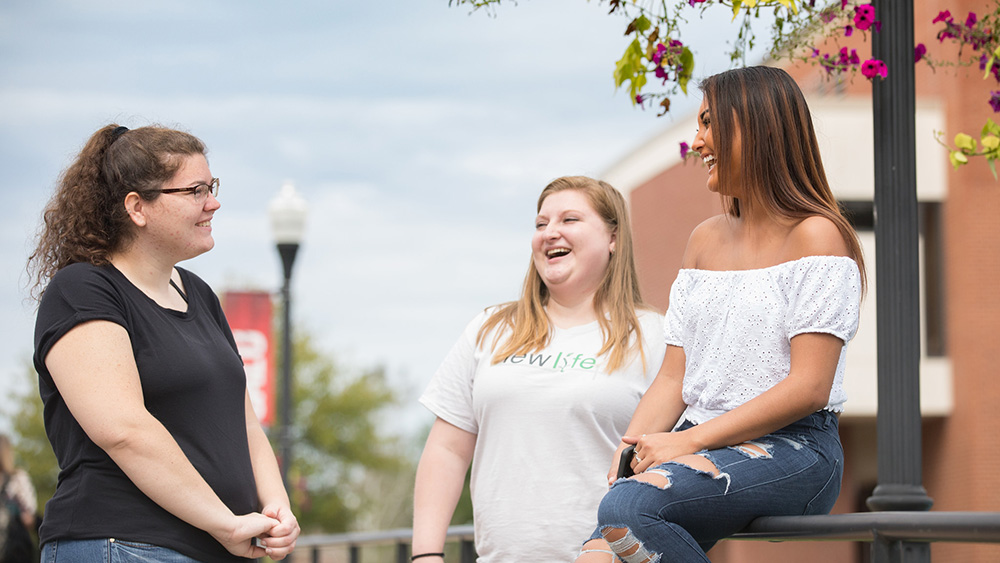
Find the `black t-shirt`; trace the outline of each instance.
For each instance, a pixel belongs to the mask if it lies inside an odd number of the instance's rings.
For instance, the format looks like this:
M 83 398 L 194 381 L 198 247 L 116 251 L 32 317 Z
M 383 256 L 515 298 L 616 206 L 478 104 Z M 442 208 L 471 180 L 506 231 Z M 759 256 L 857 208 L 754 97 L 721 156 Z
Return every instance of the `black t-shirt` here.
M 144 294 L 113 266 L 98 267 L 80 263 L 65 267 L 54 276 L 43 294 L 36 321 L 34 365 L 38 373 L 46 431 L 60 466 L 57 490 L 47 505 L 40 533 L 41 542 L 64 539 L 112 538 L 149 543 L 173 549 L 204 562 L 247 561 L 231 554 L 208 534 L 179 520 L 146 497 L 101 448 L 91 441 L 69 411 L 46 368 L 45 359 L 52 346 L 72 328 L 87 321 L 106 320 L 123 326 L 128 332 L 138 370 L 146 409 L 165 426 L 193 465 L 220 498 L 237 515 L 259 510 L 245 424 L 245 373 L 230 330 L 217 297 L 202 279 L 178 267 L 189 304 L 186 313 L 163 308 Z

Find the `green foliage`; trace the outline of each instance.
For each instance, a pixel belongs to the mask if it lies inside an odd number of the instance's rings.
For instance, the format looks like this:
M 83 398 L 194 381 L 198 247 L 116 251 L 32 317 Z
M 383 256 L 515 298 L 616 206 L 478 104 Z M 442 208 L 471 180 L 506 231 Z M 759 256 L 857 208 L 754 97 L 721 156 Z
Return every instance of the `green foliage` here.
M 7 392 L 7 404 L 13 406 L 12 412 L 4 412 L 12 422 L 13 432 L 11 437 L 14 444 L 17 464 L 28 473 L 35 488 L 38 500 L 38 513 L 42 513 L 45 504 L 55 492 L 59 469 L 54 455 L 45 433 L 43 418 L 42 403 L 37 391 L 37 376 L 31 364 L 26 364 L 24 375 L 25 381 L 30 383 L 22 393 Z
M 359 523 L 366 522 L 370 525 L 386 521 L 386 515 L 377 513 L 390 499 L 382 497 L 383 488 L 372 483 L 406 482 L 406 488 L 395 493 L 406 501 L 389 512 L 391 525 L 408 525 L 412 495 L 413 468 L 399 439 L 381 434 L 378 417 L 383 410 L 397 403 L 397 396 L 389 386 L 381 369 L 370 370 L 355 376 L 348 375 L 328 357 L 318 351 L 309 335 L 300 331 L 293 344 L 294 396 L 295 403 L 293 461 L 289 471 L 289 481 L 295 484 L 292 496 L 293 508 L 305 533 L 320 532 L 339 532 L 360 528 Z M 276 439 L 278 432 L 272 431 L 272 440 Z

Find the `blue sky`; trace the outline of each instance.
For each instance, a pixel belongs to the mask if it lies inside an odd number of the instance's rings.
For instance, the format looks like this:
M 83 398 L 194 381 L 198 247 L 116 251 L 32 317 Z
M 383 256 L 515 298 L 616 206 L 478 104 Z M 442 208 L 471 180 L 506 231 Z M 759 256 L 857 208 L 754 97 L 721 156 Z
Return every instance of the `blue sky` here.
M 220 209 L 213 224 L 216 249 L 184 264 L 216 288 L 278 290 L 280 266 L 265 212 L 284 179 L 292 180 L 309 205 L 307 231 L 293 274 L 293 322 L 348 368 L 384 367 L 405 400 L 407 416 L 423 422 L 428 416 L 412 404 L 469 319 L 484 306 L 516 298 L 527 263 L 536 195 L 552 178 L 573 173 L 595 176 L 671 122 L 630 106 L 627 91 L 615 92 L 610 73 L 626 43 L 621 18 L 608 16 L 606 5 L 580 0 L 529 0 L 501 5 L 493 16 L 436 0 L 386 0 L 381 2 L 220 0 L 214 2 L 119 0 L 7 0 L 0 5 L 0 282 L 0 388 L 19 387 L 31 354 L 34 306 L 27 298 L 24 266 L 43 208 L 60 174 L 94 130 L 113 121 L 132 127 L 156 123 L 188 130 L 206 142 L 213 174 L 221 178 Z M 722 9 L 715 21 L 694 21 L 684 36 L 699 56 L 696 77 L 727 68 L 719 28 L 730 21 Z M 673 104 L 677 118 L 698 106 L 697 94 Z

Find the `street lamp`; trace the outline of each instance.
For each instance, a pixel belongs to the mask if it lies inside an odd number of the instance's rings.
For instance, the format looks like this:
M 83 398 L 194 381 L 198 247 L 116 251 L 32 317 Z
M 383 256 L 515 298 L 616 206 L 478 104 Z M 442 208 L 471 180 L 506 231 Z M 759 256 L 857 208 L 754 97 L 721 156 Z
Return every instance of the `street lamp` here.
M 287 181 L 281 187 L 279 194 L 269 203 L 269 214 L 271 222 L 273 237 L 282 261 L 284 277 L 282 288 L 283 327 L 281 415 L 279 440 L 281 457 L 280 470 L 283 483 L 289 494 L 288 469 L 292 461 L 292 446 L 291 427 L 293 418 L 292 383 L 292 345 L 290 315 L 290 283 L 292 268 L 304 230 L 307 211 L 305 202 L 297 192 L 291 182 Z

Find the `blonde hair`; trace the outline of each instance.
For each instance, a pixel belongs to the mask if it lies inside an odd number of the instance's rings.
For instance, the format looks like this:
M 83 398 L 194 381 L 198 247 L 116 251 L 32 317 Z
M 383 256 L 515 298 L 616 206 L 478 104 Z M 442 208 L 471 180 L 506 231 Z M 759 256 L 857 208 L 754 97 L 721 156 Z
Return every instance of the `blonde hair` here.
M 632 351 L 633 339 L 644 364 L 641 327 L 635 309 L 646 307 L 641 298 L 634 257 L 631 229 L 627 205 L 621 193 L 605 182 L 582 176 L 557 178 L 542 190 L 537 203 L 538 211 L 548 195 L 565 190 L 578 190 L 587 197 L 591 206 L 615 235 L 615 248 L 601 284 L 593 298 L 593 304 L 604 339 L 599 356 L 608 355 L 607 372 L 612 372 L 624 366 Z M 492 364 L 501 363 L 507 356 L 539 351 L 547 345 L 551 337 L 550 323 L 545 310 L 549 297 L 548 290 L 531 260 L 523 285 L 520 299 L 499 306 L 487 319 L 478 333 L 477 344 L 482 345 L 488 334 L 498 328 L 492 341 Z M 499 340 L 504 333 L 510 334 L 500 345 Z

